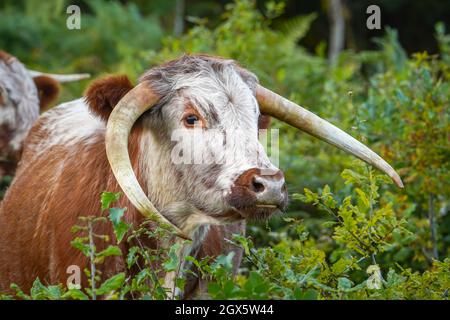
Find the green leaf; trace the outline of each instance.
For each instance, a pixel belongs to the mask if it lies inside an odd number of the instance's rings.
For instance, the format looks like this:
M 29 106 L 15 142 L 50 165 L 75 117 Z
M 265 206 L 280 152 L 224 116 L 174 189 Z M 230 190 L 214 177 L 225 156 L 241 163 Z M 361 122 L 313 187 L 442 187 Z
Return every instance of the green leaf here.
M 113 224 L 115 226 L 119 225 L 124 214 L 126 210 L 126 208 L 110 208 L 109 211 L 109 218 L 110 220 Z
M 107 192 L 103 192 L 101 195 L 101 207 L 102 211 L 103 211 L 109 208 L 112 203 L 118 201 L 121 195 L 121 192 L 115 193 Z
M 317 13 L 310 13 L 312 14 L 298 16 L 282 21 L 281 28 L 284 39 L 290 43 L 296 43 L 304 37 L 307 33 L 312 23 L 317 17 Z
M 55 300 L 59 300 L 61 299 L 62 291 L 60 286 L 58 285 L 51 285 L 47 287 L 47 295 L 49 299 Z
M 71 289 L 62 295 L 62 299 L 66 299 L 83 300 L 88 300 L 89 298 L 87 295 L 80 290 L 78 289 Z
M 13 283 L 10 286 L 11 289 L 15 291 L 15 295 L 19 298 L 25 300 L 30 300 L 31 298 L 31 297 L 23 292 L 17 284 Z
M 181 246 L 178 242 L 170 247 L 168 256 L 168 260 L 164 262 L 164 269 L 168 272 L 175 271 L 178 267 L 180 262 L 179 259 L 178 252 Z
M 130 268 L 135 264 L 138 258 L 139 257 L 135 254 L 139 251 L 139 248 L 135 246 L 134 246 L 130 248 L 128 252 L 126 261 L 127 263 L 127 267 Z
M 322 223 L 322 226 L 326 228 L 330 228 L 337 224 L 337 222 L 335 221 L 329 220 L 331 221 L 324 221 L 326 222 Z
M 363 181 L 368 180 L 365 177 L 359 174 L 354 171 L 349 169 L 345 169 L 341 174 L 341 177 L 345 180 L 345 184 L 355 183 L 357 184 L 361 184 Z
M 118 243 L 120 243 L 121 242 L 128 231 L 132 226 L 131 224 L 128 224 L 121 220 L 126 210 L 126 208 L 110 208 L 109 211 L 109 218 L 110 220 L 113 224 L 114 232 L 116 236 Z
M 219 255 L 216 259 L 212 266 L 213 269 L 224 268 L 226 272 L 227 271 L 231 271 L 233 268 L 233 258 L 235 254 L 236 253 L 232 251 L 225 255 Z
M 301 202 L 308 203 L 308 199 L 305 195 L 297 193 L 294 193 L 292 197 L 296 200 L 300 200 Z
M 253 298 L 262 299 L 267 298 L 267 295 L 270 289 L 270 283 L 256 271 L 251 271 L 248 277 L 247 281 L 244 286 L 246 291 L 248 296 L 249 294 L 249 298 Z
M 405 281 L 405 278 L 399 275 L 392 269 L 390 269 L 387 275 L 387 281 L 386 279 L 387 287 L 393 287 L 402 283 Z
M 347 267 L 351 265 L 351 259 L 345 258 L 340 258 L 339 260 L 332 265 L 332 270 L 334 274 L 339 275 L 343 273 L 347 268 Z
M 318 194 L 313 192 L 309 189 L 308 188 L 304 188 L 304 197 L 299 197 L 300 200 L 306 203 L 315 203 L 317 202 L 319 198 Z
M 244 236 L 236 234 L 233 235 L 233 240 L 237 240 L 236 241 L 241 244 L 244 250 L 245 255 L 249 255 L 250 253 L 250 247 L 249 240 Z
M 84 243 L 84 238 L 80 238 L 78 237 L 71 241 L 72 248 L 73 247 L 82 252 L 85 256 L 89 256 L 91 248 L 90 248 L 89 244 Z
M 103 262 L 105 257 L 112 256 L 121 256 L 122 254 L 122 253 L 119 247 L 111 245 L 104 250 L 96 254 L 95 263 L 101 263 Z
M 136 275 L 135 279 L 137 283 L 137 284 L 141 284 L 150 274 L 148 270 L 149 269 L 143 269 Z
M 347 278 L 343 277 L 339 277 L 341 278 L 338 278 L 338 289 L 344 291 L 349 289 L 352 288 L 353 284 L 353 282 Z
M 49 292 L 49 289 L 44 286 L 41 282 L 39 278 L 36 278 L 30 290 L 30 294 L 32 298 L 33 299 L 37 300 L 48 299 L 56 299 L 60 297 L 60 289 L 59 292 L 55 292 L 55 286 L 53 286 L 52 291 L 53 292 Z M 56 297 L 52 295 L 56 293 Z
M 361 202 L 366 208 L 370 208 L 370 202 L 367 196 L 364 191 L 359 188 L 355 188 L 356 193 L 358 194 L 358 198 Z
M 208 293 L 210 294 L 215 298 L 222 290 L 221 286 L 218 283 L 214 282 L 209 282 L 207 286 L 208 288 Z
M 297 287 L 297 288 L 294 289 L 294 298 L 298 300 L 317 300 L 318 294 L 318 292 L 317 291 L 313 289 L 309 289 L 305 290 Z
M 113 291 L 120 289 L 123 284 L 124 284 L 125 280 L 125 273 L 120 273 L 114 276 L 113 276 L 107 280 L 96 290 L 96 294 L 98 295 L 102 295 L 107 294 Z
M 120 222 L 114 229 L 115 234 L 118 242 L 119 243 L 121 242 L 128 231 L 132 226 L 131 224 L 127 224 L 123 222 Z

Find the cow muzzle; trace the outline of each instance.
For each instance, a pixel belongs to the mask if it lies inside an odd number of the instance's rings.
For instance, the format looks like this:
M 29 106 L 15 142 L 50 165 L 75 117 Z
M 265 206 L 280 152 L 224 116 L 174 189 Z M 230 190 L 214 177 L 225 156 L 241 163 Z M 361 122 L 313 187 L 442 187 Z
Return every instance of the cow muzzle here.
M 252 168 L 241 174 L 235 181 L 231 189 L 228 199 L 229 204 L 241 214 L 244 218 L 255 219 L 266 219 L 273 213 L 277 211 L 283 211 L 286 209 L 288 198 L 287 190 L 283 173 L 280 170 L 268 172 L 257 168 Z

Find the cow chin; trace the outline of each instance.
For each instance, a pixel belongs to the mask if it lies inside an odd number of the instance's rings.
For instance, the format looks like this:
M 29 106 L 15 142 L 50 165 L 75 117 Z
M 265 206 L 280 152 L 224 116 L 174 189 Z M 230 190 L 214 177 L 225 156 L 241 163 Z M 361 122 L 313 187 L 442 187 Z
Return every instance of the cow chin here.
M 223 225 L 238 222 L 243 220 L 252 221 L 264 221 L 268 219 L 275 214 L 281 214 L 283 209 L 273 206 L 268 206 L 258 207 L 257 205 L 241 207 L 237 207 L 229 205 L 227 205 L 225 209 L 211 213 L 212 212 L 206 213 L 207 211 L 197 207 L 193 210 L 194 206 L 192 204 L 191 208 L 191 212 L 196 211 L 200 213 L 208 215 L 213 218 L 214 218 L 216 222 Z
M 281 214 L 282 212 L 278 207 L 272 206 L 259 207 L 255 205 L 256 206 L 239 208 L 234 207 L 230 210 L 238 213 L 241 219 L 244 219 L 248 221 L 264 221 L 268 219 L 273 215 L 277 214 Z
M 230 208 L 229 211 L 239 215 L 241 219 L 252 221 L 263 221 L 269 219 L 272 215 L 283 213 L 286 209 L 288 202 L 288 196 L 286 188 L 274 199 L 267 199 L 259 200 L 256 195 L 247 191 L 246 189 L 235 187 L 227 198 L 227 202 Z

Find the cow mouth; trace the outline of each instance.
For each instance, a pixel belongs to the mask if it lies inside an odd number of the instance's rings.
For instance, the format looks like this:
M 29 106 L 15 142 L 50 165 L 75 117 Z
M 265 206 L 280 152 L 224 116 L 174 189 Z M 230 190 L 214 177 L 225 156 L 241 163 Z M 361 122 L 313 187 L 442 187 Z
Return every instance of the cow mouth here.
M 287 209 L 288 201 L 288 195 L 285 188 L 281 196 L 270 199 L 259 199 L 253 194 L 246 194 L 243 196 L 235 196 L 232 192 L 226 199 L 227 203 L 229 207 L 232 211 L 236 213 L 243 219 L 251 221 L 263 221 L 269 219 L 272 215 L 277 214 L 282 214 Z
M 233 211 L 239 214 L 242 220 L 243 219 L 251 221 L 264 221 L 268 219 L 275 214 L 282 214 L 285 209 L 276 204 L 255 204 L 251 206 L 239 207 L 232 207 Z
M 251 221 L 265 221 L 273 215 L 278 213 L 281 214 L 285 210 L 277 205 L 267 204 L 254 204 L 256 205 L 241 207 L 229 206 L 227 209 L 219 213 L 215 213 L 210 216 L 216 219 L 222 223 L 232 223 L 244 220 Z

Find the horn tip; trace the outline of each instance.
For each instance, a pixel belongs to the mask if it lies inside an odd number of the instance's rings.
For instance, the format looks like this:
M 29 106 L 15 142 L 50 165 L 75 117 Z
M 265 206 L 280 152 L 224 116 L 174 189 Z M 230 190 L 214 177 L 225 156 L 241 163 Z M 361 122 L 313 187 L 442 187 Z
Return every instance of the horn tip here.
M 391 176 L 391 177 L 395 183 L 399 188 L 404 188 L 404 185 L 400 177 L 397 173 L 396 173 Z

